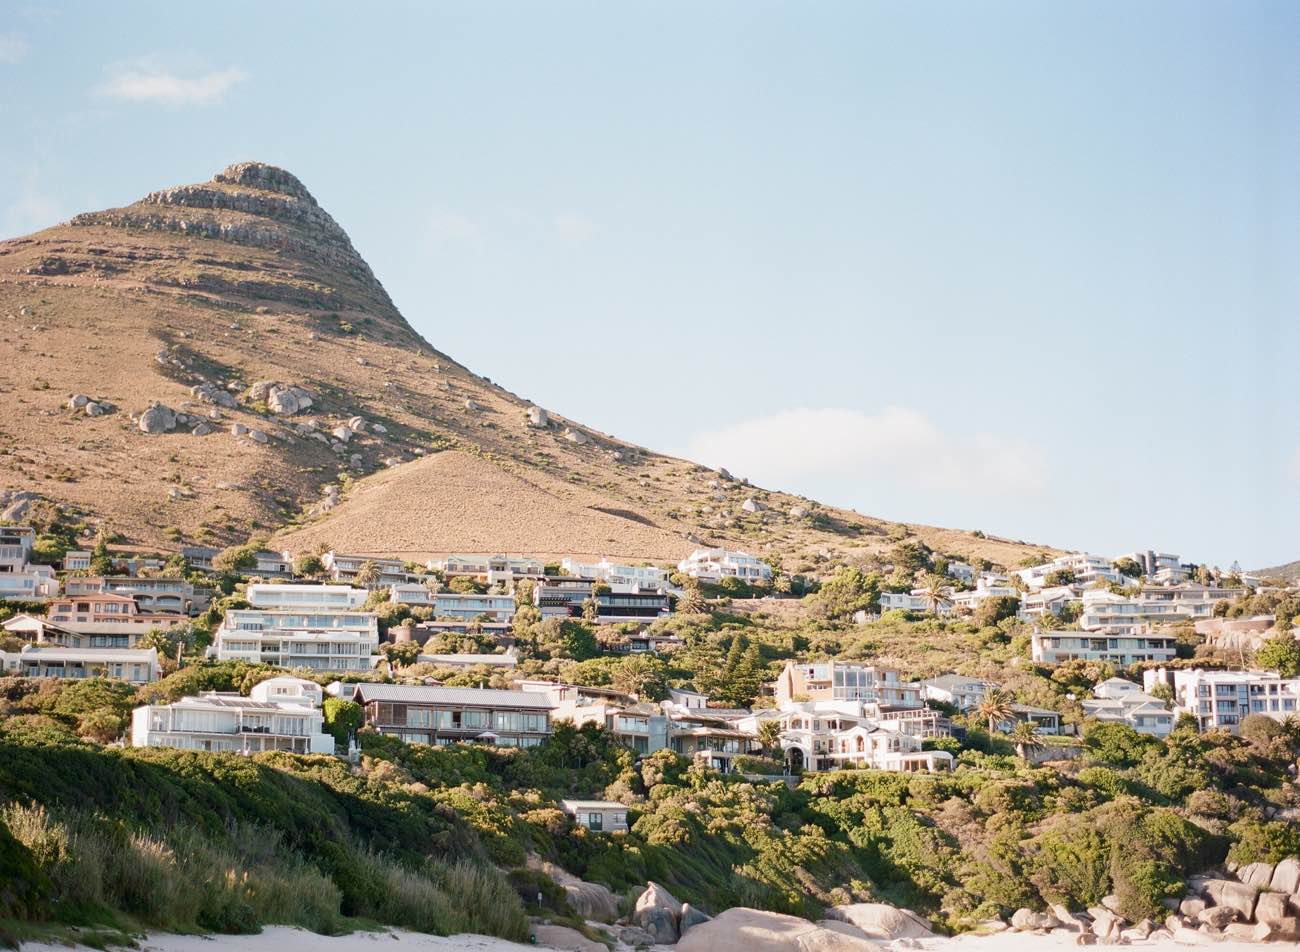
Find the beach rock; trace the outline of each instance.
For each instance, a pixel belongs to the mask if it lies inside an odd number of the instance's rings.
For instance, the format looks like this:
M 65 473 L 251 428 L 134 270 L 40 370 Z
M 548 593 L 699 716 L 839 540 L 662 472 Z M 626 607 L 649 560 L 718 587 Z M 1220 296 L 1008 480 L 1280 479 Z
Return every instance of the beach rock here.
M 1281 893 L 1270 893 L 1260 893 L 1257 899 L 1254 914 L 1256 921 L 1262 922 L 1281 919 L 1289 916 L 1289 897 Z
M 679 932 L 683 937 L 690 929 L 712 920 L 710 916 L 688 903 L 683 903 L 679 918 Z
M 1149 919 L 1143 919 L 1129 928 L 1121 931 L 1121 940 L 1126 938 L 1130 941 L 1141 941 L 1147 939 L 1152 932 L 1157 928 L 1155 923 Z
M 1238 915 L 1237 911 L 1227 906 L 1215 906 L 1204 909 L 1196 915 L 1195 920 L 1199 924 L 1212 926 L 1217 929 L 1221 929 L 1237 919 Z
M 831 919 L 823 919 L 816 922 L 819 927 L 838 934 L 858 939 L 868 939 L 868 936 L 855 926 L 847 922 Z M 1008 927 L 1000 920 L 996 920 L 1004 931 Z
M 873 941 L 842 933 L 793 916 L 742 907 L 735 907 L 724 911 L 711 920 L 692 928 L 677 945 L 677 952 L 879 952 L 879 945 Z
M 826 910 L 825 917 L 851 923 L 872 939 L 928 938 L 933 936 L 929 923 L 909 910 L 901 909 L 882 903 L 858 903 L 832 907 Z
M 1101 906 L 1117 915 L 1121 915 L 1121 904 L 1118 896 L 1111 894 L 1103 897 L 1100 901 Z
M 1203 932 L 1184 926 L 1182 926 L 1172 931 L 1172 941 L 1177 945 L 1209 945 L 1217 940 Z
M 1276 941 L 1289 941 L 1293 942 L 1300 938 L 1300 919 L 1292 915 L 1275 919 L 1261 919 L 1256 925 L 1253 937 L 1255 941 L 1271 940 Z
M 1240 941 L 1253 941 L 1253 938 L 1256 926 L 1249 923 L 1233 922 L 1225 926 L 1222 931 L 1223 936 L 1229 939 L 1234 939 Z
M 1123 919 L 1101 906 L 1088 908 L 1088 914 L 1092 917 L 1091 932 L 1104 942 L 1110 943 L 1117 942 L 1124 925 Z
M 1256 862 L 1240 867 L 1236 875 L 1240 882 L 1258 889 L 1264 889 L 1269 887 L 1274 873 L 1274 864 Z
M 1251 886 L 1225 879 L 1209 879 L 1204 882 L 1201 893 L 1217 906 L 1225 906 L 1236 910 L 1242 920 L 1252 919 L 1257 890 Z
M 1186 918 L 1177 914 L 1172 914 L 1166 918 L 1164 924 L 1164 928 L 1171 933 L 1178 929 L 1186 926 L 1187 922 Z
M 1291 894 L 1300 891 L 1300 859 L 1289 858 L 1281 861 L 1276 865 L 1269 887 L 1272 891 Z
M 572 928 L 545 922 L 537 922 L 530 927 L 538 945 L 566 952 L 608 952 L 607 946 L 600 942 L 588 938 Z
M 671 944 L 679 939 L 679 920 L 683 905 L 663 887 L 657 883 L 649 882 L 646 889 L 637 900 L 631 918 L 632 923 L 643 929 L 655 938 L 656 943 Z
M 1088 932 L 1092 921 L 1084 914 L 1072 912 L 1063 904 L 1049 904 L 1049 910 L 1059 923 L 1058 928 L 1074 932 Z
M 1098 941 L 1098 937 L 1090 932 L 1082 932 L 1077 935 L 1074 943 L 1078 946 L 1089 946 L 1096 945 Z
M 618 917 L 618 899 L 605 885 L 574 879 L 573 881 L 562 884 L 570 904 L 583 919 L 612 924 Z
M 1010 923 L 1012 928 L 1018 931 L 1026 931 L 1047 930 L 1059 927 L 1061 923 L 1055 916 L 1049 913 L 1035 911 L 1021 907 L 1012 915 Z
M 1207 903 L 1204 899 L 1196 898 L 1184 898 L 1179 905 L 1178 911 L 1181 915 L 1190 918 L 1194 917 L 1207 907 Z

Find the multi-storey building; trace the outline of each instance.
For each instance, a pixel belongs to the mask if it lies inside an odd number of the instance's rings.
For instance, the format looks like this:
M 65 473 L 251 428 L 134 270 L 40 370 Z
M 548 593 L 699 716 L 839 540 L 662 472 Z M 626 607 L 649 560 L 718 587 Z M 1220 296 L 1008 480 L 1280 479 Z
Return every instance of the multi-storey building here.
M 1176 713 L 1188 713 L 1195 717 L 1201 730 L 1220 729 L 1236 732 L 1242 719 L 1251 714 L 1259 714 L 1281 721 L 1300 713 L 1300 678 L 1284 678 L 1264 671 L 1212 671 L 1201 669 L 1166 670 L 1161 669 L 1144 671 L 1144 688 L 1148 693 L 1158 684 L 1170 684 L 1174 695 L 1173 708 Z
M 366 591 L 344 586 L 320 585 L 251 584 L 246 592 L 252 608 L 228 610 L 210 651 L 218 660 L 242 660 L 285 667 L 337 672 L 367 671 L 373 667 L 378 644 L 377 616 L 359 609 L 366 599 Z
M 186 622 L 186 616 L 170 612 L 143 612 L 132 595 L 100 592 L 72 596 L 64 596 L 51 601 L 45 619 L 51 627 L 51 640 L 72 647 L 129 648 L 134 646 L 141 636 L 154 629 L 168 629 Z M 70 632 L 82 637 L 71 639 L 63 638 L 62 632 Z M 46 640 L 44 633 L 38 640 Z
M 93 554 L 90 550 L 69 550 L 64 553 L 63 562 L 63 569 L 68 572 L 83 571 L 89 570 L 92 564 Z
M 1142 550 L 1129 553 L 1119 558 L 1130 558 L 1140 566 L 1144 575 L 1151 580 L 1165 583 L 1174 584 L 1184 581 L 1190 573 L 1191 567 L 1183 564 L 1178 555 L 1147 550 Z
M 473 554 L 453 554 L 441 559 L 431 560 L 425 564 L 429 570 L 441 572 L 445 578 L 461 576 L 469 577 L 488 584 L 504 583 L 509 584 L 522 579 L 542 579 L 545 574 L 545 565 L 540 559 L 524 556 Z
M 749 583 L 761 583 L 771 580 L 771 567 L 758 558 L 742 551 L 734 551 L 723 548 L 701 548 L 694 551 L 678 564 L 678 571 L 702 581 L 717 582 L 733 577 Z
M 1081 592 L 1074 586 L 1052 586 L 1025 593 L 1019 597 L 1020 604 L 1019 617 L 1027 620 L 1041 617 L 1046 614 L 1061 616 L 1071 603 L 1079 600 Z
M 1172 732 L 1175 716 L 1164 702 L 1144 692 L 1141 687 L 1133 682 L 1118 678 L 1110 678 L 1095 686 L 1093 690 L 1094 697 L 1081 702 L 1085 715 L 1101 721 L 1126 724 L 1139 733 L 1162 738 Z
M 511 595 L 440 592 L 433 595 L 432 600 L 433 616 L 438 619 L 482 620 L 508 624 L 513 618 L 516 608 L 515 597 Z
M 1160 634 L 1145 627 L 1138 630 L 1114 633 L 1071 630 L 1034 630 L 1031 639 L 1031 654 L 1034 662 L 1044 664 L 1057 664 L 1075 659 L 1108 661 L 1123 666 L 1144 662 L 1173 660 L 1176 652 L 1175 636 Z
M 587 600 L 594 598 L 596 605 L 596 620 L 598 624 L 632 623 L 646 624 L 671 613 L 668 593 L 662 589 L 643 589 L 625 586 L 606 586 L 589 579 L 574 577 L 548 577 L 535 584 L 533 594 L 534 602 L 544 618 L 582 618 Z
M 899 717 L 902 711 L 884 712 L 878 705 L 856 701 L 821 701 L 783 702 L 779 709 L 756 712 L 740 719 L 735 727 L 755 735 L 764 721 L 775 721 L 780 727 L 779 737 L 787 767 L 793 774 L 809 770 L 835 770 L 849 765 L 896 771 L 942 770 L 951 768 L 952 757 L 942 751 L 922 751 L 924 738 L 941 735 L 936 712 L 916 708 Z
M 1134 596 L 1120 595 L 1105 589 L 1095 589 L 1082 592 L 1083 610 L 1078 622 L 1082 629 L 1115 633 L 1134 633 L 1146 625 L 1208 618 L 1212 616 L 1216 602 L 1234 599 L 1246 594 L 1243 588 L 1213 588 L 1195 584 L 1171 586 L 1144 586 Z
M 247 698 L 236 694 L 212 692 L 184 698 L 170 704 L 146 705 L 133 710 L 131 744 L 137 747 L 169 747 L 194 750 L 248 754 L 271 750 L 282 750 L 304 754 L 313 753 L 334 754 L 335 739 L 323 731 L 323 718 L 320 708 L 320 688 L 313 683 L 292 678 L 275 678 L 257 685 Z
M 975 589 L 966 591 L 951 590 L 947 597 L 955 610 L 966 613 L 972 613 L 986 600 L 999 597 L 1019 597 L 1020 593 L 1012 586 L 1006 576 L 990 573 L 981 573 L 975 581 Z
M 399 583 L 389 586 L 389 600 L 395 604 L 422 607 L 433 607 L 435 597 L 427 585 L 416 583 Z
M 166 577 L 102 576 L 85 576 L 66 579 L 65 594 L 69 597 L 82 597 L 105 593 L 129 596 L 134 599 L 141 612 L 195 615 L 205 610 L 210 603 L 212 590 L 204 586 L 197 586 L 183 579 Z
M 31 601 L 40 601 L 56 596 L 59 591 L 59 584 L 52 567 L 30 563 L 29 559 L 35 539 L 35 530 L 27 526 L 0 526 L 0 599 Z
M 648 565 L 636 566 L 611 562 L 606 557 L 595 563 L 584 563 L 573 557 L 562 559 L 561 570 L 569 576 L 597 580 L 613 586 L 626 586 L 652 590 L 668 587 L 668 571 L 657 567 Z
M 962 712 L 968 711 L 976 707 L 991 692 L 999 689 L 999 684 L 989 680 L 951 674 L 920 681 L 922 698 L 952 705 Z
M 1065 571 L 1072 573 L 1075 582 L 1085 585 L 1097 582 L 1119 582 L 1123 578 L 1111 561 L 1102 557 L 1081 553 L 1068 553 L 1042 565 L 1016 570 L 1014 574 L 1018 575 L 1032 592 L 1045 586 L 1049 577 L 1055 573 Z
M 381 589 L 407 582 L 406 563 L 399 559 L 389 559 L 360 555 L 348 555 L 332 551 L 322 554 L 321 561 L 330 578 L 337 582 L 356 583 L 357 576 L 367 564 L 374 564 L 377 576 L 366 586 L 370 589 Z
M 406 742 L 442 745 L 464 741 L 516 747 L 530 747 L 541 743 L 551 732 L 550 714 L 553 705 L 547 696 L 538 692 L 380 684 L 358 684 L 352 697 L 365 708 L 365 723 L 379 732 L 398 737 Z
M 789 661 L 775 683 L 775 696 L 779 703 L 807 700 L 843 700 L 872 702 L 883 707 L 918 708 L 922 706 L 920 683 L 902 681 L 898 670 L 877 665 L 837 661 L 803 662 Z

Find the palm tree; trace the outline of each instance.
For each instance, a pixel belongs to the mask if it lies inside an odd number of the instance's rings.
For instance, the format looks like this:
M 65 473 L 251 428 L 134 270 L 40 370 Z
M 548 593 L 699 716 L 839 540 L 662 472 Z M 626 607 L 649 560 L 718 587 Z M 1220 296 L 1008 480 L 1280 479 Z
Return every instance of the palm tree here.
M 369 588 L 378 582 L 380 577 L 380 573 L 377 564 L 372 560 L 367 560 L 359 568 L 353 580 L 357 586 L 364 588 Z
M 781 729 L 780 721 L 773 719 L 764 721 L 758 726 L 757 738 L 764 752 L 770 753 L 779 748 Z
M 987 722 L 990 738 L 996 731 L 996 725 L 1005 721 L 1011 717 L 1013 713 L 1010 697 L 1004 692 L 995 688 L 990 688 L 975 710 L 979 716 Z
M 946 580 L 940 576 L 930 575 L 927 581 L 924 596 L 932 614 L 938 615 L 940 607 L 947 603 L 948 599 L 946 590 L 947 584 Z
M 1017 722 L 1008 736 L 1011 741 L 1015 746 L 1019 755 L 1023 759 L 1027 759 L 1027 751 L 1036 750 L 1044 746 L 1043 742 L 1039 735 L 1038 725 L 1026 720 Z

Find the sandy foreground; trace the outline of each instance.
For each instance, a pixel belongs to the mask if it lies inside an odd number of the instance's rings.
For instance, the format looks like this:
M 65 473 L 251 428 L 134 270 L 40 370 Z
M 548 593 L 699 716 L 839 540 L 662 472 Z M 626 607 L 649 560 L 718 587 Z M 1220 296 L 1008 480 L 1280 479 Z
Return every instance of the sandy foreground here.
M 167 934 L 151 934 L 140 943 L 143 952 L 355 952 L 449 952 L 454 949 L 469 952 L 521 952 L 526 949 L 568 952 L 578 946 L 524 945 L 492 937 L 468 934 L 440 937 L 401 931 L 358 933 L 336 937 L 322 936 L 289 927 L 269 927 L 257 935 L 188 936 Z M 881 943 L 881 949 L 923 949 L 932 952 L 1035 952 L 1077 947 L 1071 935 L 1043 936 L 1025 933 L 1004 933 L 995 935 L 901 941 L 896 943 Z M 1250 950 L 1300 948 L 1297 943 L 1275 943 L 1223 942 L 1208 945 L 1220 952 L 1246 952 Z M 1127 948 L 1155 950 L 1186 950 L 1190 946 L 1167 940 L 1161 942 L 1135 942 Z M 67 946 L 42 943 L 26 943 L 22 952 L 67 952 Z M 671 952 L 673 946 L 654 946 L 655 952 Z

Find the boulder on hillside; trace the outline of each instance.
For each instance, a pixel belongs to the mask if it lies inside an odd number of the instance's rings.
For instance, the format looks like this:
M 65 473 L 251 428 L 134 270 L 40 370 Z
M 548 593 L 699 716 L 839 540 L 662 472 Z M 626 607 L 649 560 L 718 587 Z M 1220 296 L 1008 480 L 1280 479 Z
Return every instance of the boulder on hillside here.
M 68 407 L 75 410 L 84 408 L 90 402 L 90 398 L 84 394 L 74 394 L 69 398 Z
M 765 506 L 754 498 L 750 497 L 743 502 L 741 508 L 745 511 L 751 513 L 756 513 L 765 509 Z
M 347 443 L 353 435 L 353 431 L 348 425 L 339 425 L 331 430 L 331 435 L 337 440 L 342 443 Z
M 175 428 L 176 422 L 176 415 L 174 410 L 162 404 L 154 403 L 141 414 L 137 422 L 138 428 L 143 432 L 156 435 L 167 432 Z
M 1300 859 L 1289 858 L 1281 861 L 1276 865 L 1269 888 L 1277 892 L 1292 894 L 1300 891 Z
M 579 445 L 585 445 L 589 440 L 588 436 L 581 431 L 571 428 L 567 428 L 564 432 L 564 438 L 570 442 Z
M 677 952 L 815 952 L 880 952 L 876 942 L 829 929 L 793 916 L 742 907 L 735 907 L 724 911 L 714 918 L 690 929 L 677 945 Z
M 354 433 L 365 433 L 367 426 L 365 419 L 359 416 L 354 416 L 348 420 L 347 425 Z
M 855 926 L 872 939 L 928 938 L 934 936 L 929 923 L 911 911 L 880 903 L 857 903 L 832 907 L 826 911 L 826 917 L 847 922 Z
M 528 426 L 535 428 L 547 428 L 550 424 L 549 415 L 545 409 L 537 406 L 530 406 L 527 411 L 528 419 Z
M 1226 906 L 1214 906 L 1204 909 L 1196 915 L 1195 919 L 1199 924 L 1207 925 L 1220 930 L 1236 920 L 1239 914 L 1233 909 Z

